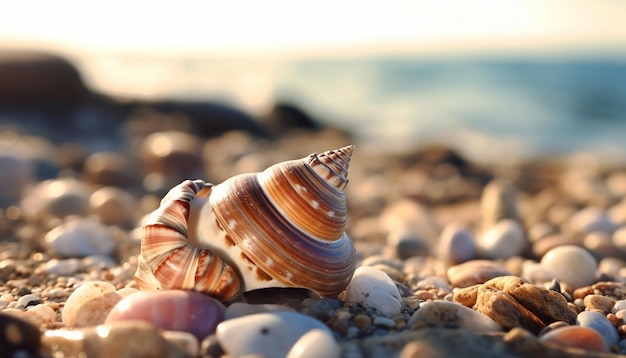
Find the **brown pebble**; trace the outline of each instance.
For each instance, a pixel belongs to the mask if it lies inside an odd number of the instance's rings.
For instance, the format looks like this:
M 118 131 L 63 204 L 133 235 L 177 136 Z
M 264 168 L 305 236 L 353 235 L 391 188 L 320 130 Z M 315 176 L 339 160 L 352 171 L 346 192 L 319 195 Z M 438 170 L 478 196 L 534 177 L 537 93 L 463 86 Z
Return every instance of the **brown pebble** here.
M 584 297 L 584 303 L 586 310 L 599 312 L 605 315 L 609 313 L 615 304 L 616 300 L 610 297 L 600 295 L 592 294 Z
M 484 260 L 472 260 L 461 264 L 450 267 L 447 272 L 447 277 L 453 287 L 468 287 L 477 284 L 483 283 L 495 277 L 510 275 L 510 272 L 500 265 L 492 261 Z
M 372 321 L 370 317 L 368 315 L 364 314 L 357 314 L 359 315 L 355 315 L 353 319 L 355 324 L 360 328 L 363 329 L 372 325 Z

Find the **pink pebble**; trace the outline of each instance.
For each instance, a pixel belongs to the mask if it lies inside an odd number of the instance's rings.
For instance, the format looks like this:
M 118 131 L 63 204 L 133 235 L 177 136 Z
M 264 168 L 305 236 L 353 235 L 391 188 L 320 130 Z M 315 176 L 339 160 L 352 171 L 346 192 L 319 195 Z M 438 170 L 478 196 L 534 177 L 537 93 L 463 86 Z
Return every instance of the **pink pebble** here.
M 540 337 L 539 340 L 543 342 L 549 342 L 559 346 L 577 348 L 591 351 L 604 352 L 609 352 L 609 348 L 607 343 L 603 337 L 596 331 L 590 328 L 578 326 L 568 326 L 553 330 Z
M 140 291 L 124 298 L 113 308 L 106 319 L 106 323 L 127 320 L 141 320 L 150 322 L 160 329 L 189 332 L 194 335 L 200 340 L 215 332 L 216 327 L 224 318 L 225 307 L 217 300 L 197 292 L 170 290 L 163 291 Z

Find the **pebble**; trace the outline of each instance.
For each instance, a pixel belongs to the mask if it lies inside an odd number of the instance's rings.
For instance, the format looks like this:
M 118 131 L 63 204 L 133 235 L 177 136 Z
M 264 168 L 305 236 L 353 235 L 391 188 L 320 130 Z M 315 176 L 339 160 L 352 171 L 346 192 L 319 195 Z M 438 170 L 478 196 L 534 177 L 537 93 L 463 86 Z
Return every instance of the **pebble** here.
M 538 263 L 530 260 L 525 260 L 522 266 L 522 270 L 521 277 L 531 283 L 538 284 L 542 284 L 547 282 L 551 282 L 555 277 L 553 273 Z
M 391 317 L 399 313 L 401 309 L 401 296 L 393 280 L 383 272 L 370 266 L 360 266 L 355 272 L 352 279 L 346 288 L 343 300 L 347 302 L 360 304 L 366 308 L 373 308 L 385 316 Z
M 613 307 L 615 304 L 616 300 L 610 297 L 605 296 L 601 295 L 592 294 L 584 297 L 584 303 L 586 310 L 591 311 L 596 311 L 605 314 L 605 315 L 611 312 Z
M 425 327 L 452 328 L 460 328 L 467 329 L 476 333 L 484 333 L 501 331 L 502 329 L 496 322 L 487 316 L 472 309 L 455 302 L 437 301 L 433 301 L 422 305 L 411 317 L 406 325 L 412 329 L 419 329 Z
M 107 316 L 111 310 L 122 298 L 116 291 L 115 286 L 107 282 L 96 281 L 94 282 L 86 282 L 75 290 L 68 298 L 62 312 L 62 322 L 67 327 L 76 327 L 95 326 L 104 323 Z
M 479 238 L 477 242 L 478 250 L 482 257 L 490 259 L 504 259 L 521 255 L 529 245 L 523 229 L 519 222 L 511 219 L 502 219 L 493 226 L 486 230 Z
M 439 238 L 438 251 L 438 257 L 442 260 L 450 265 L 454 265 L 469 261 L 477 258 L 477 254 L 473 236 L 470 230 L 462 224 L 454 223 L 446 226 L 443 230 Z
M 182 352 L 172 355 L 172 348 L 160 333 L 158 329 L 149 323 L 141 321 L 126 321 L 76 329 L 47 330 L 42 337 L 42 343 L 48 356 L 55 357 L 81 357 L 98 358 L 121 357 L 134 357 L 157 358 L 183 357 Z
M 71 258 L 67 259 L 51 259 L 48 261 L 43 263 L 37 268 L 36 272 L 43 273 L 51 274 L 61 276 L 69 276 L 83 270 L 84 266 L 81 260 L 76 258 Z
M 30 322 L 15 315 L 0 312 L 0 357 L 39 356 L 39 352 L 41 344 L 41 335 L 38 327 Z
M 596 281 L 596 277 L 597 263 L 595 258 L 585 249 L 574 245 L 564 245 L 552 249 L 545 254 L 541 260 L 541 265 L 553 273 L 558 280 L 565 283 L 569 286 L 574 289 L 592 284 Z M 577 263 L 574 265 L 571 263 Z
M 21 309 L 25 309 L 26 307 L 36 305 L 41 303 L 42 302 L 41 298 L 38 295 L 30 293 L 32 294 L 28 294 L 24 295 L 18 299 L 15 308 Z
M 554 344 L 560 347 L 567 347 L 578 348 L 590 351 L 603 352 L 609 352 L 609 347 L 605 339 L 595 330 L 587 327 L 575 326 L 566 326 L 551 331 L 539 337 L 539 341 Z
M 509 271 L 499 264 L 493 261 L 483 260 L 472 260 L 461 264 L 450 267 L 447 271 L 447 277 L 453 287 L 468 287 L 477 284 L 483 283 L 495 277 L 511 275 Z
M 612 309 L 613 314 L 614 313 L 621 310 L 626 310 L 626 300 L 617 300 L 614 305 Z
M 55 310 L 48 305 L 44 304 L 38 304 L 30 307 L 26 310 L 26 314 L 31 317 L 33 322 L 38 322 L 38 326 L 46 326 L 51 325 L 54 323 L 56 316 Z
M 130 320 L 143 320 L 151 323 L 161 329 L 187 332 L 192 334 L 200 341 L 209 335 L 214 333 L 217 325 L 224 319 L 225 307 L 218 300 L 194 291 L 163 290 L 165 291 L 140 291 L 127 296 L 121 300 L 111 309 L 106 318 L 106 323 Z
M 87 214 L 89 210 L 89 199 L 90 191 L 85 184 L 73 178 L 61 178 L 48 180 L 39 183 L 22 201 L 21 206 L 26 217 L 34 219 L 38 219 L 46 215 L 51 215 L 57 217 L 65 217 L 71 215 L 83 216 Z
M 33 169 L 29 161 L 19 155 L 11 153 L 4 148 L 4 145 L 0 145 L 0 168 L 3 168 L 0 172 L 0 207 L 7 206 L 17 201 L 21 197 L 22 193 L 26 187 L 33 179 Z
M 295 312 L 283 311 L 255 314 L 224 321 L 217 326 L 216 335 L 221 346 L 228 355 L 235 357 L 239 357 L 247 355 L 258 355 L 267 358 L 281 358 L 286 356 L 297 342 L 308 332 L 315 329 L 323 330 L 332 335 L 327 326 L 320 321 L 308 316 Z M 317 350 L 321 353 L 326 352 L 326 346 L 315 346 L 312 351 L 306 352 L 314 356 L 321 356 Z
M 64 258 L 77 257 L 83 257 L 93 255 L 111 255 L 115 249 L 117 244 L 115 239 L 110 230 L 93 219 L 76 218 L 67 221 L 50 231 L 45 237 L 46 245 L 54 252 Z
M 572 232 L 585 234 L 593 232 L 600 232 L 611 233 L 617 229 L 618 225 L 612 221 L 606 212 L 602 209 L 595 207 L 585 207 L 572 216 L 569 221 L 569 228 L 574 231 Z
M 262 313 L 278 311 L 285 310 L 294 310 L 291 308 L 283 305 L 275 304 L 252 304 L 241 302 L 235 302 L 227 307 L 224 314 L 224 320 L 236 318 L 258 313 Z
M 321 357 L 330 358 L 339 358 L 341 355 L 340 347 L 328 330 L 316 329 L 312 329 L 306 333 L 299 339 L 297 341 L 289 351 L 286 357 L 289 358 L 317 358 Z
M 166 341 L 179 348 L 182 352 L 186 353 L 190 357 L 198 357 L 200 352 L 200 344 L 196 336 L 192 334 L 187 332 L 177 331 L 170 331 L 166 330 L 161 332 L 161 334 Z
M 387 244 L 391 251 L 393 256 L 403 260 L 415 256 L 428 256 L 430 252 L 430 246 L 426 239 L 414 229 L 409 227 L 410 228 L 397 228 L 391 231 L 387 237 Z
M 480 201 L 481 227 L 481 231 L 484 232 L 494 226 L 503 219 L 511 219 L 515 221 L 520 221 L 519 213 L 517 208 L 516 191 L 513 185 L 509 182 L 504 180 L 497 179 L 491 181 L 484 187 Z
M 91 212 L 98 216 L 101 223 L 105 225 L 116 225 L 122 227 L 132 227 L 136 222 L 139 205 L 134 197 L 125 190 L 115 187 L 107 186 L 109 187 L 103 187 L 93 192 L 89 199 L 89 203 Z
M 605 339 L 607 343 L 612 344 L 617 344 L 620 339 L 619 335 L 614 325 L 608 320 L 606 316 L 600 313 L 592 311 L 584 311 L 579 313 L 576 320 L 576 324 L 580 326 L 590 328 L 596 331 Z
M 127 157 L 119 153 L 111 152 L 97 152 L 88 156 L 85 161 L 83 171 L 86 179 L 89 183 L 101 186 L 107 186 L 126 187 L 132 184 L 134 181 L 132 174 L 134 172 L 131 164 Z

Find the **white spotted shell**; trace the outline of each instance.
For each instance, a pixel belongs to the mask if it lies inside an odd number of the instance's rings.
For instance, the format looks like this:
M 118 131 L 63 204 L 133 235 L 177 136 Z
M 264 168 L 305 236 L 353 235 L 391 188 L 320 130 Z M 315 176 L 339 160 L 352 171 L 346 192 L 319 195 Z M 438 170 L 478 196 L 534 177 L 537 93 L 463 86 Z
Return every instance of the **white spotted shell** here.
M 347 215 L 344 189 L 348 182 L 347 174 L 353 146 L 349 146 L 274 165 L 261 172 L 237 175 L 215 186 L 201 180 L 185 181 L 171 190 L 143 228 L 140 258 L 135 278 L 141 289 L 183 289 L 200 291 L 226 302 L 235 300 L 241 292 L 268 287 L 296 287 L 305 288 L 325 297 L 335 296 L 347 286 L 354 272 L 356 252 L 350 239 L 344 231 Z

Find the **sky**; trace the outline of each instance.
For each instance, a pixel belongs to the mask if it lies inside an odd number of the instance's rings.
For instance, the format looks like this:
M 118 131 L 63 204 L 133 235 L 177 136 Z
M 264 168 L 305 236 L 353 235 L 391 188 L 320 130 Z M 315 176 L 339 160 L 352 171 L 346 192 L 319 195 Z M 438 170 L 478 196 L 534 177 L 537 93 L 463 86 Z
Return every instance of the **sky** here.
M 239 0 L 163 2 L 140 0 L 83 1 L 79 0 L 32 1 L 10 1 L 0 6 L 0 47 L 34 47 L 93 53 L 103 52 L 167 54 L 268 54 L 336 52 L 349 51 L 409 52 L 543 50 L 553 48 L 626 50 L 626 0 L 382 0 L 327 0 L 305 1 L 278 0 L 248 1 Z

